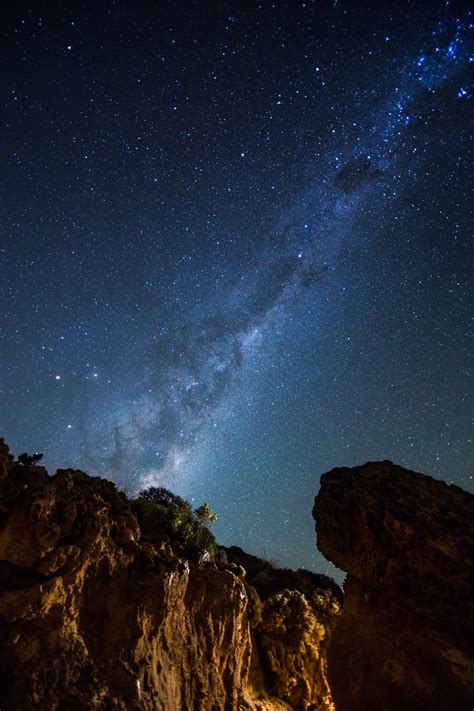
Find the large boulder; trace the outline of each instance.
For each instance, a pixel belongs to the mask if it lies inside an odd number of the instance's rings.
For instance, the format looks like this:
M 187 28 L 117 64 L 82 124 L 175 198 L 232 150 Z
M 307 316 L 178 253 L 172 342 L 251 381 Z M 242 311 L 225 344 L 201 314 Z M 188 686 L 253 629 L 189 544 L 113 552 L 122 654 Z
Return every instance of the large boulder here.
M 474 496 L 459 488 L 384 461 L 371 463 L 359 467 L 334 469 L 321 477 L 321 488 L 314 505 L 318 547 L 324 555 L 348 574 L 344 585 L 345 605 L 330 642 L 328 653 L 328 675 L 337 711 L 399 711 L 403 709 L 439 711 L 472 711 L 474 704 Z

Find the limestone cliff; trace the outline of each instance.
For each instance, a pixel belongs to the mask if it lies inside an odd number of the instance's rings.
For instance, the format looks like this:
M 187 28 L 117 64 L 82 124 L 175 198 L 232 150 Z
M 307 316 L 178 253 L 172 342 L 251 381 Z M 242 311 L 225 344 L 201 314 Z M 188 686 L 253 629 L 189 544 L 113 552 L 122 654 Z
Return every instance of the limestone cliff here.
M 471 711 L 474 706 L 474 497 L 459 488 L 407 470 L 386 461 L 349 469 L 335 469 L 323 476 L 314 508 L 318 546 L 324 555 L 348 574 L 344 587 L 345 605 L 328 649 L 329 679 L 337 711 L 399 711 L 406 708 L 415 711 Z
M 288 571 L 267 571 L 272 582 L 261 594 L 245 577 L 243 563 L 237 560 L 237 549 L 215 550 L 208 562 L 188 559 L 169 537 L 147 539 L 128 500 L 110 482 L 70 470 L 60 470 L 52 477 L 32 461 L 14 462 L 5 445 L 0 442 L 0 706 L 3 711 L 82 711 L 89 709 L 196 711 L 295 709 L 333 709 L 326 677 L 325 648 L 340 609 L 341 593 L 326 577 Z

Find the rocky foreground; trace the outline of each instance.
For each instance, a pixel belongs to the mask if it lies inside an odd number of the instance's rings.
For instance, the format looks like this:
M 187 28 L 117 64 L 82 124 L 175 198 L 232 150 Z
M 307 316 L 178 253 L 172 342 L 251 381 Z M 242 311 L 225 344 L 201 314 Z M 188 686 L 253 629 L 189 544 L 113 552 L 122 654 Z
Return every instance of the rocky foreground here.
M 326 673 L 325 648 L 341 607 L 342 593 L 331 579 L 310 573 L 278 570 L 238 549 L 217 549 L 189 561 L 169 538 L 147 540 L 127 499 L 108 481 L 70 470 L 60 470 L 51 478 L 42 467 L 14 462 L 3 446 L 0 485 L 0 708 L 4 711 L 70 711 L 90 709 L 152 710 L 293 709 L 333 709 Z
M 474 498 L 462 490 L 383 462 L 324 474 L 314 510 L 320 550 L 348 574 L 342 611 L 342 593 L 332 580 L 309 572 L 277 569 L 237 548 L 224 549 L 213 544 L 198 555 L 189 555 L 170 536 L 152 534 L 135 501 L 130 501 L 109 482 L 74 470 L 60 470 L 53 476 L 28 458 L 15 462 L 0 439 L 0 708 L 4 711 L 77 711 L 86 709 L 231 711 L 291 709 L 353 711 L 428 710 L 433 711 L 472 710 L 474 697 L 473 608 Z

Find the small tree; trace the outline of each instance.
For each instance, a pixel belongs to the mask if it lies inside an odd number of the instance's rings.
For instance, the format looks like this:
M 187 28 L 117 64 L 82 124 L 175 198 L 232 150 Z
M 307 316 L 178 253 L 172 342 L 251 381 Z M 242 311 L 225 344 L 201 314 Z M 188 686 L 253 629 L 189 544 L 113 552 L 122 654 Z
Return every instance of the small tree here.
M 199 522 L 203 525 L 210 525 L 216 522 L 218 517 L 214 514 L 206 502 L 199 507 L 195 509 L 194 513 Z

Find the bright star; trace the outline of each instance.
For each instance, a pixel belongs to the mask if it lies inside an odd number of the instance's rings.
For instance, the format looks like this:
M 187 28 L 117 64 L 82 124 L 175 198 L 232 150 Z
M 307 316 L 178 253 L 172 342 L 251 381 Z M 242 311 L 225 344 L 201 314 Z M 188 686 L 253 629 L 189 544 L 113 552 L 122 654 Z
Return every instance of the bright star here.
M 450 44 L 448 47 L 446 52 L 447 56 L 452 57 L 456 57 L 456 48 L 454 44 Z

